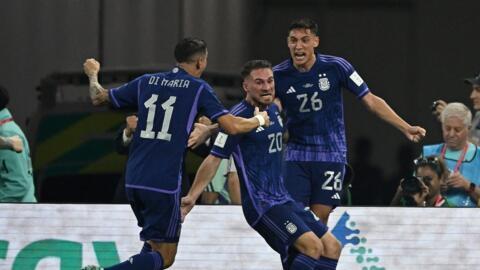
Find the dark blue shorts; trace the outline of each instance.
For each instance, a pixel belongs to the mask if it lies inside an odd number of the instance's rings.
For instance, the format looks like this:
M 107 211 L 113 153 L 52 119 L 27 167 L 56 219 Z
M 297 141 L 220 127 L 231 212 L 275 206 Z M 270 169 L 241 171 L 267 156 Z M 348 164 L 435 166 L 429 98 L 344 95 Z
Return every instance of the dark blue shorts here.
M 340 205 L 341 201 L 341 195 L 345 170 L 345 164 L 343 163 L 330 162 L 300 161 L 286 161 L 284 164 L 284 179 L 286 188 L 295 201 L 303 203 L 305 206 L 309 206 L 313 204 L 319 204 L 332 206 L 334 207 Z
M 180 193 L 172 194 L 162 193 L 140 189 L 130 188 L 126 188 L 126 194 L 132 209 L 137 219 L 138 226 L 142 228 L 140 235 L 140 239 L 143 241 L 152 240 L 156 242 L 178 243 L 181 230 L 180 203 Z
M 268 210 L 253 227 L 266 241 L 269 245 L 269 246 L 280 254 L 282 259 L 282 263 L 287 262 L 289 254 L 295 253 L 292 246 L 295 241 L 303 234 L 307 232 L 312 231 L 320 238 L 328 231 L 328 227 L 316 218 L 311 211 L 301 208 L 299 204 L 294 202 L 287 202 L 287 203 L 275 206 Z

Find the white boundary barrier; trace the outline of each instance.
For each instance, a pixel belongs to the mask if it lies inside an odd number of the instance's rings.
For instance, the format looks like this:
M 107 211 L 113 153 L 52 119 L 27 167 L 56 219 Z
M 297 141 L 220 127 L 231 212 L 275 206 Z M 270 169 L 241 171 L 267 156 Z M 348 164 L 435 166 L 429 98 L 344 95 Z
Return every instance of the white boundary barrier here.
M 345 243 L 338 269 L 359 270 L 428 269 L 480 269 L 480 209 L 454 208 L 412 208 L 340 207 L 335 210 L 329 220 L 330 230 Z M 124 260 L 141 249 L 135 218 L 128 205 L 23 204 L 0 204 L 0 269 L 27 270 L 78 270 L 80 265 L 106 263 Z M 183 227 L 176 262 L 170 269 L 177 270 L 207 269 L 212 270 L 274 270 L 281 269 L 279 257 L 245 221 L 240 206 L 197 206 L 187 218 Z

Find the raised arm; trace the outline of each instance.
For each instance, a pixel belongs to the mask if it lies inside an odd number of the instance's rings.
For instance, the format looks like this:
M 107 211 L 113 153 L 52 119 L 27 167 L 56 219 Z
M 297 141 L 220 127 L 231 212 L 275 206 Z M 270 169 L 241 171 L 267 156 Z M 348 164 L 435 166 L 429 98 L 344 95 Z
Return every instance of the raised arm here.
M 213 178 L 221 162 L 221 158 L 214 156 L 210 154 L 202 163 L 197 171 L 195 179 L 187 195 L 181 199 L 181 207 L 182 221 L 186 215 L 190 212 L 198 198 Z
M 84 73 L 88 76 L 89 80 L 89 85 L 90 97 L 93 105 L 97 106 L 110 103 L 109 99 L 108 90 L 103 88 L 98 81 L 98 73 L 100 69 L 100 63 L 94 59 L 90 58 L 85 61 L 83 65 Z
M 206 140 L 217 133 L 218 133 L 220 126 L 224 129 L 226 133 L 234 135 L 236 134 L 248 132 L 260 126 L 267 126 L 271 123 L 268 115 L 266 111 L 261 112 L 256 108 L 254 117 L 248 119 L 236 116 L 229 114 L 224 115 L 218 118 L 218 124 L 208 125 L 200 123 L 194 123 L 194 130 L 190 134 L 187 145 L 193 149 L 204 143 Z
M 362 98 L 363 104 L 372 112 L 382 119 L 395 127 L 403 133 L 409 140 L 414 142 L 418 142 L 424 137 L 426 133 L 425 129 L 419 126 L 412 126 L 405 121 L 399 116 L 395 112 L 383 99 L 371 93 L 369 93 Z
M 1 137 L 0 135 L 0 149 L 7 149 L 12 150 L 18 153 L 22 152 L 23 150 L 23 143 L 21 139 L 18 135 L 14 135 L 16 136 L 6 137 Z
M 226 131 L 226 133 L 233 135 L 241 133 L 245 133 L 250 131 L 260 126 L 270 126 L 270 120 L 268 115 L 266 111 L 262 111 L 260 112 L 258 108 L 255 108 L 255 116 L 247 119 L 229 114 L 224 115 L 218 118 L 218 122 L 221 128 Z

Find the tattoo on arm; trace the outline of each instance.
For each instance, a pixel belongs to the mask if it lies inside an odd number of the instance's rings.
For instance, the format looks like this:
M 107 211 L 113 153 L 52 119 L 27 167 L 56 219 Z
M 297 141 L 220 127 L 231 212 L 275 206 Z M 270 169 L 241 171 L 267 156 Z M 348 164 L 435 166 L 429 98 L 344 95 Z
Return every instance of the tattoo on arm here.
M 96 105 L 101 105 L 109 102 L 108 91 L 108 90 L 102 87 L 98 82 L 97 78 L 93 76 L 89 77 L 90 81 L 89 87 L 90 97 L 92 101 L 93 105 L 98 106 Z

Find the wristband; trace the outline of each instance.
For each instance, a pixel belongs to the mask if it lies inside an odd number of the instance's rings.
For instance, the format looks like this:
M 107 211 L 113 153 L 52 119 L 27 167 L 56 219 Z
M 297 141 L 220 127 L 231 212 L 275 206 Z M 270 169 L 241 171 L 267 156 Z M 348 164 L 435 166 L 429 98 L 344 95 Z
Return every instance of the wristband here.
M 122 142 L 124 146 L 125 146 L 129 145 L 133 138 L 133 134 L 131 134 L 129 138 L 126 134 L 126 129 L 123 130 L 122 138 Z
M 261 126 L 265 125 L 265 120 L 262 115 L 257 114 L 256 116 L 255 114 L 255 118 L 257 118 L 259 122 L 259 126 Z

